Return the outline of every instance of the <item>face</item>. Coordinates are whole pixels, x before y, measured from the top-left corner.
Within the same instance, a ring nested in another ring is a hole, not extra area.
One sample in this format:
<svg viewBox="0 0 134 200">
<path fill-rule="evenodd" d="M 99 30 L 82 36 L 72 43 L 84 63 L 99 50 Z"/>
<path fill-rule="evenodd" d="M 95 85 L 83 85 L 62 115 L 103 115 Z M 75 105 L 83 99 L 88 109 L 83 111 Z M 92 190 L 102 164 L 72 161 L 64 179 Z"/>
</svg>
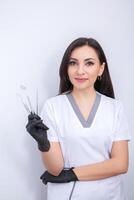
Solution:
<svg viewBox="0 0 134 200">
<path fill-rule="evenodd" d="M 97 54 L 93 48 L 86 45 L 85 46 L 79 47 L 73 50 L 70 57 L 69 62 L 68 69 L 68 73 L 69 79 L 73 86 L 74 87 L 78 89 L 85 89 L 89 88 L 94 87 L 94 84 L 98 76 L 101 76 L 104 70 L 104 67 L 105 63 L 104 63 L 101 65 Z"/>
</svg>

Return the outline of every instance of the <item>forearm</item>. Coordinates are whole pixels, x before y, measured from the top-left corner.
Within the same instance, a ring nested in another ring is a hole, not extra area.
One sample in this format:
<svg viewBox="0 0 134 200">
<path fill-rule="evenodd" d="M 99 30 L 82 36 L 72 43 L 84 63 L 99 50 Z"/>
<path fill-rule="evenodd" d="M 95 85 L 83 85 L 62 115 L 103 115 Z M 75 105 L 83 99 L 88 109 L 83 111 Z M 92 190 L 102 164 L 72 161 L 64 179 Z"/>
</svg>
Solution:
<svg viewBox="0 0 134 200">
<path fill-rule="evenodd" d="M 49 151 L 45 152 L 41 152 L 41 155 L 43 163 L 45 167 L 48 171 L 50 173 L 53 175 L 58 176 L 62 169 L 63 169 L 64 164 L 63 155 L 62 157 L 62 152 L 58 143 L 57 142 L 55 143 L 56 142 L 52 142 L 50 143 L 50 147 Z"/>
<path fill-rule="evenodd" d="M 84 181 L 97 180 L 107 178 L 113 176 L 115 176 L 119 174 L 126 173 L 127 171 L 127 170 L 123 168 L 119 161 L 115 158 L 111 158 L 111 159 L 101 162 L 94 164 L 86 165 L 74 168 L 73 170 L 77 176 L 79 180 Z"/>
</svg>

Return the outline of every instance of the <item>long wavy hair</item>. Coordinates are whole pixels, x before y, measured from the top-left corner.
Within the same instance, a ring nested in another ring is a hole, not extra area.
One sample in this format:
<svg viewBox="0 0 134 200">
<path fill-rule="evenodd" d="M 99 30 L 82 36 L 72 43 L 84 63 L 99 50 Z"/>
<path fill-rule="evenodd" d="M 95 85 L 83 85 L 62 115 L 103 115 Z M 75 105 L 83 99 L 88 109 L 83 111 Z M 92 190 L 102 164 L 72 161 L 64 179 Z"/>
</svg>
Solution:
<svg viewBox="0 0 134 200">
<path fill-rule="evenodd" d="M 68 77 L 68 72 L 67 74 L 69 63 L 70 57 L 73 50 L 79 47 L 86 45 L 93 48 L 96 52 L 98 56 L 101 65 L 104 61 L 105 64 L 105 67 L 102 75 L 101 76 L 101 80 L 96 79 L 96 81 L 94 84 L 94 86 L 95 90 L 109 97 L 114 98 L 115 98 L 114 91 L 109 71 L 108 66 L 107 60 L 103 50 L 101 46 L 95 39 L 91 38 L 88 38 L 82 37 L 73 41 L 67 48 L 63 56 L 60 67 L 59 71 L 60 81 L 58 95 L 62 94 L 63 93 L 72 91 L 73 87 L 73 86 Z"/>
</svg>

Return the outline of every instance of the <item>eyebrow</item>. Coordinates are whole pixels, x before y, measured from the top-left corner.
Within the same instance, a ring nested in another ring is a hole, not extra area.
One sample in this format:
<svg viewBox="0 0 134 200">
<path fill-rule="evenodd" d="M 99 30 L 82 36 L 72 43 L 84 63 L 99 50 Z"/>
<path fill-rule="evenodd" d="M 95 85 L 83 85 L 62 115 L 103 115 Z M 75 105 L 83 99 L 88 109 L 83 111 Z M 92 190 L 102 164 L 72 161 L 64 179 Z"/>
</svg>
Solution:
<svg viewBox="0 0 134 200">
<path fill-rule="evenodd" d="M 93 58 L 87 58 L 83 60 L 87 61 L 90 60 L 96 60 Z M 74 60 L 78 61 L 78 59 L 74 58 L 71 57 L 70 60 Z"/>
</svg>

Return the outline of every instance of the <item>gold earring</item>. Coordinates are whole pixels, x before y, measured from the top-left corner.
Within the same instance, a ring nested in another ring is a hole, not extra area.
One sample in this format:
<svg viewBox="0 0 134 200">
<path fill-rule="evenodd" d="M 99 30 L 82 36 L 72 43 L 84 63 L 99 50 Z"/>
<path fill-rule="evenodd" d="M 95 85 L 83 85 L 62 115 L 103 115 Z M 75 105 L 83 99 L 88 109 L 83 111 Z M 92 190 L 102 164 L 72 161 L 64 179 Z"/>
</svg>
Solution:
<svg viewBox="0 0 134 200">
<path fill-rule="evenodd" d="M 102 77 L 100 76 L 98 76 L 98 80 L 101 81 Z"/>
</svg>

